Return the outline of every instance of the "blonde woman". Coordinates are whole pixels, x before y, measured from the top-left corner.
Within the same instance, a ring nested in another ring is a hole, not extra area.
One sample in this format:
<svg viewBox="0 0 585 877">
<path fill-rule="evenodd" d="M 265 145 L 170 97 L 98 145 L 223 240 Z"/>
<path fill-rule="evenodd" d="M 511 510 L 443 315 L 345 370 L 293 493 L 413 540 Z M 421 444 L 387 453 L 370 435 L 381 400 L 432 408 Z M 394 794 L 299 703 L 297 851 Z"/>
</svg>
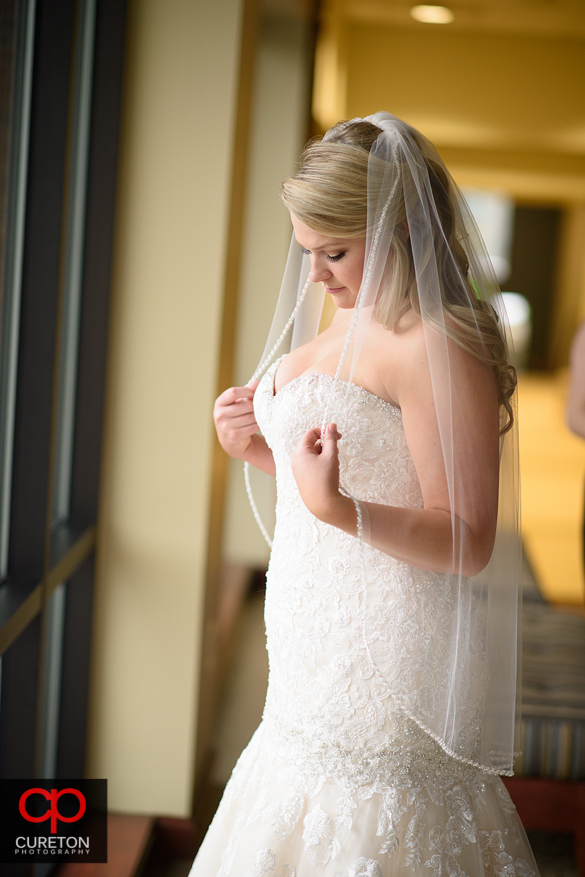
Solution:
<svg viewBox="0 0 585 877">
<path fill-rule="evenodd" d="M 215 403 L 215 420 L 220 442 L 230 455 L 277 476 L 277 520 L 267 581 L 266 620 L 270 675 L 263 721 L 237 765 L 191 875 L 248 875 L 256 877 L 386 877 L 393 874 L 530 876 L 537 870 L 520 822 L 499 776 L 512 771 L 516 693 L 517 519 L 515 372 L 509 361 L 489 264 L 464 202 L 435 150 L 416 130 L 385 112 L 374 116 L 342 123 L 305 149 L 298 171 L 284 183 L 282 197 L 291 214 L 294 236 L 267 356 L 249 386 L 228 389 Z M 329 328 L 317 335 L 319 295 L 329 295 L 338 309 Z M 291 352 L 280 355 L 292 329 Z"/>
</svg>

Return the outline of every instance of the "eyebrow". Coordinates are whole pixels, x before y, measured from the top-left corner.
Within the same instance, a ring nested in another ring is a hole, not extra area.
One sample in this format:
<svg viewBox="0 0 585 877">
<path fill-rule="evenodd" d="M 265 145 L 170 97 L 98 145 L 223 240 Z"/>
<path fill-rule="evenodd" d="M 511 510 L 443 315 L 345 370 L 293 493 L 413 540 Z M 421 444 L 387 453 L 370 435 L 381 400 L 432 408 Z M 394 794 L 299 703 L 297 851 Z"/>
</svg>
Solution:
<svg viewBox="0 0 585 877">
<path fill-rule="evenodd" d="M 312 251 L 318 251 L 334 249 L 338 248 L 342 250 L 347 247 L 345 243 L 336 243 L 332 242 L 330 243 L 326 243 L 322 246 L 318 247 L 309 247 L 301 243 L 295 236 L 296 243 L 304 249 Z"/>
</svg>

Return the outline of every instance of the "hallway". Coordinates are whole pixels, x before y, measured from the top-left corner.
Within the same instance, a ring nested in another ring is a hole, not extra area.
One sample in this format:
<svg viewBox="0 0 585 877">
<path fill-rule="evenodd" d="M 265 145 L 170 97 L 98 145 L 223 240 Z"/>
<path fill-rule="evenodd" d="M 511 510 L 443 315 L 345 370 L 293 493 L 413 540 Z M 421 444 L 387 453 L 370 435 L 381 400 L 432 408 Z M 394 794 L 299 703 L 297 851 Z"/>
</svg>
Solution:
<svg viewBox="0 0 585 877">
<path fill-rule="evenodd" d="M 519 412 L 522 532 L 525 550 L 533 567 L 544 597 L 554 603 L 583 606 L 585 594 L 583 576 L 581 540 L 585 470 L 585 442 L 570 432 L 565 422 L 565 409 L 569 371 L 561 370 L 555 373 L 528 373 L 521 375 L 519 383 Z"/>
</svg>

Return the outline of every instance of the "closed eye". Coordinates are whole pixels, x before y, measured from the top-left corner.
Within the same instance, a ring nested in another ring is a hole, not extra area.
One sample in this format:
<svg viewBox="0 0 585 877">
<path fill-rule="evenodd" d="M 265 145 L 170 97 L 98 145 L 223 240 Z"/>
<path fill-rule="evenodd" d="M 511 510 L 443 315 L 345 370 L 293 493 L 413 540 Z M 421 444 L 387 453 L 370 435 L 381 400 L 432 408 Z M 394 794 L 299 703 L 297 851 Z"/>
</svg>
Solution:
<svg viewBox="0 0 585 877">
<path fill-rule="evenodd" d="M 346 251 L 341 252 L 341 253 L 334 255 L 325 254 L 328 261 L 333 262 L 338 262 L 344 256 Z M 304 255 L 311 255 L 311 250 L 304 248 L 302 251 Z"/>
</svg>

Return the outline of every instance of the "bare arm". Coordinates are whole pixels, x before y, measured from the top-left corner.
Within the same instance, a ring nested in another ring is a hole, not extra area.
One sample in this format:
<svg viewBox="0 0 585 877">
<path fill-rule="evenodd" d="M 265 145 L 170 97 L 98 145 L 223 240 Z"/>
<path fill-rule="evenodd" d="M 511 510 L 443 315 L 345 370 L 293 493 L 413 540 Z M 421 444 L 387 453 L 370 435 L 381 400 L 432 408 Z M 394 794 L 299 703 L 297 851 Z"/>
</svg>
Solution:
<svg viewBox="0 0 585 877">
<path fill-rule="evenodd" d="M 389 555 L 418 567 L 439 572 L 459 572 L 464 575 L 474 575 L 487 564 L 493 547 L 497 514 L 499 450 L 497 395 L 492 370 L 461 350 L 451 348 L 454 447 L 453 452 L 457 476 L 453 516 L 427 361 L 416 349 L 403 371 L 405 378 L 401 383 L 398 399 L 402 412 L 406 438 L 420 482 L 424 505 L 422 509 L 402 508 L 364 502 L 369 518 L 368 543 Z M 316 517 L 353 535 L 357 534 L 356 512 L 352 501 L 338 493 L 339 471 L 337 456 L 338 431 L 329 428 L 322 452 L 317 442 L 319 431 L 309 431 L 302 440 L 293 458 L 293 469 L 303 501 Z"/>
<path fill-rule="evenodd" d="M 566 414 L 568 425 L 572 432 L 585 439 L 585 322 L 577 330 L 571 349 L 569 391 Z"/>
<path fill-rule="evenodd" d="M 214 421 L 219 441 L 226 452 L 232 457 L 243 460 L 271 475 L 275 475 L 274 457 L 265 440 L 259 433 L 253 410 L 253 399 L 257 383 L 251 387 L 232 387 L 220 395 L 214 404 Z"/>
</svg>

